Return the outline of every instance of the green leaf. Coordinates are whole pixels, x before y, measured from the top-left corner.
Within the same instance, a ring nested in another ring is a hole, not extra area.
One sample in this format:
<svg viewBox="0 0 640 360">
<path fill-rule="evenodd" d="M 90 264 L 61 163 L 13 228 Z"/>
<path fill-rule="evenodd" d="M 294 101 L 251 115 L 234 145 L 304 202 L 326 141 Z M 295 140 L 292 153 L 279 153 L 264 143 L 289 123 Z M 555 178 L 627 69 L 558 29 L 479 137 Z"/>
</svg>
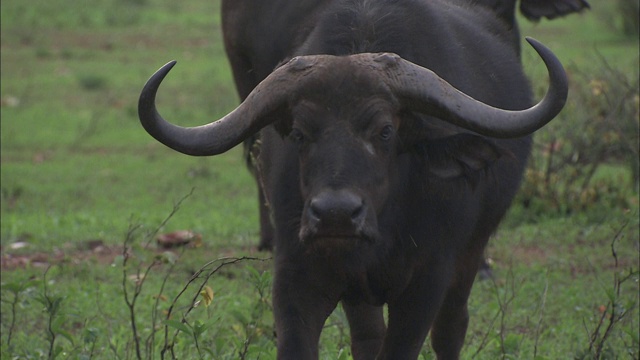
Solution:
<svg viewBox="0 0 640 360">
<path fill-rule="evenodd" d="M 99 329 L 95 328 L 85 328 L 83 334 L 83 340 L 85 344 L 89 344 L 94 343 L 96 342 L 99 335 Z"/>
<path fill-rule="evenodd" d="M 252 266 L 248 266 L 247 269 L 248 272 L 249 270 L 250 276 L 253 279 L 260 279 L 261 275 L 259 271 L 253 267 Z"/>
<path fill-rule="evenodd" d="M 347 351 L 346 351 L 343 349 L 341 349 L 338 354 L 337 359 L 338 360 L 348 360 L 348 356 Z"/>
<path fill-rule="evenodd" d="M 179 257 L 175 254 L 169 251 L 166 251 L 156 256 L 156 260 L 157 260 L 165 264 L 175 264 L 178 258 Z"/>
<path fill-rule="evenodd" d="M 65 322 L 67 319 L 61 316 L 62 317 L 57 317 L 52 321 L 51 325 L 52 331 L 56 334 L 60 334 L 62 330 L 62 326 Z"/>
<path fill-rule="evenodd" d="M 57 334 L 63 337 L 68 340 L 71 344 L 72 346 L 74 345 L 74 341 L 73 337 L 70 332 L 67 331 L 62 329 L 58 329 Z"/>
<path fill-rule="evenodd" d="M 2 290 L 6 290 L 11 292 L 16 293 L 20 291 L 20 285 L 16 283 L 4 283 L 6 284 L 1 284 L 1 288 Z"/>
<path fill-rule="evenodd" d="M 47 307 L 47 311 L 49 312 L 50 316 L 54 316 L 58 313 L 61 304 L 64 299 L 65 298 L 61 296 L 57 296 L 52 298 L 50 296 L 48 300 L 50 306 Z"/>
<path fill-rule="evenodd" d="M 193 333 L 190 327 L 186 324 L 180 321 L 172 319 L 169 319 L 165 320 L 164 324 L 168 326 L 183 332 L 189 335 L 193 336 Z"/>
<path fill-rule="evenodd" d="M 6 290 L 16 294 L 22 291 L 23 289 L 23 284 L 18 282 L 14 282 L 10 283 L 2 284 L 2 290 Z"/>
<path fill-rule="evenodd" d="M 199 339 L 201 335 L 209 329 L 212 324 L 209 324 L 203 323 L 199 320 L 196 320 L 194 324 L 193 323 L 193 328 L 194 338 L 195 336 L 198 340 Z"/>
<path fill-rule="evenodd" d="M 63 347 L 59 345 L 58 345 L 56 346 L 55 346 L 53 351 L 52 354 L 51 359 L 54 359 L 63 352 Z"/>
<path fill-rule="evenodd" d="M 123 265 L 124 261 L 124 259 L 123 255 L 119 255 L 115 257 L 111 265 L 111 266 L 115 267 L 119 267 Z"/>
<path fill-rule="evenodd" d="M 233 317 L 242 324 L 245 325 L 249 323 L 249 321 L 247 317 L 244 314 L 237 310 L 234 310 L 230 312 Z"/>
</svg>

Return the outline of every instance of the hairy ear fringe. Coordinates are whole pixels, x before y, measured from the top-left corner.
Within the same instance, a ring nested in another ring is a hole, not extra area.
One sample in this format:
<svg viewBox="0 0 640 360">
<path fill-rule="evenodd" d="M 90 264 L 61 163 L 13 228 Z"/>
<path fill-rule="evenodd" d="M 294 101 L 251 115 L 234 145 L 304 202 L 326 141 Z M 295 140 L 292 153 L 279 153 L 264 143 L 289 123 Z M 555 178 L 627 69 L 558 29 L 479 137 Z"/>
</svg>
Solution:
<svg viewBox="0 0 640 360">
<path fill-rule="evenodd" d="M 424 163 L 425 172 L 442 180 L 450 180 L 458 178 L 465 178 L 472 188 L 476 188 L 478 182 L 491 166 L 499 159 L 504 156 L 513 156 L 510 151 L 496 144 L 491 140 L 484 137 L 468 133 L 461 133 L 436 140 L 425 140 L 415 144 L 415 150 Z"/>
</svg>

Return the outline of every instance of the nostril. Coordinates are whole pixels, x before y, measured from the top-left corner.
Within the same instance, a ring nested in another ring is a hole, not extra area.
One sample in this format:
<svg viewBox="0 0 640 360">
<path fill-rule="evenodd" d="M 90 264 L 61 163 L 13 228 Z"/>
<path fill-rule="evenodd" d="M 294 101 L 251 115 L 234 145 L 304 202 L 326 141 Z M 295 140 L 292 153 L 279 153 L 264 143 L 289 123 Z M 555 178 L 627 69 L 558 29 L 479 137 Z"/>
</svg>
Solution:
<svg viewBox="0 0 640 360">
<path fill-rule="evenodd" d="M 357 222 L 361 221 L 364 217 L 365 213 L 365 208 L 363 202 L 358 202 L 360 203 L 356 205 L 351 214 L 351 217 L 352 221 Z"/>
<path fill-rule="evenodd" d="M 323 216 L 323 211 L 320 203 L 317 199 L 313 199 L 310 204 L 308 212 L 310 217 L 314 220 L 316 221 L 320 221 Z"/>
</svg>

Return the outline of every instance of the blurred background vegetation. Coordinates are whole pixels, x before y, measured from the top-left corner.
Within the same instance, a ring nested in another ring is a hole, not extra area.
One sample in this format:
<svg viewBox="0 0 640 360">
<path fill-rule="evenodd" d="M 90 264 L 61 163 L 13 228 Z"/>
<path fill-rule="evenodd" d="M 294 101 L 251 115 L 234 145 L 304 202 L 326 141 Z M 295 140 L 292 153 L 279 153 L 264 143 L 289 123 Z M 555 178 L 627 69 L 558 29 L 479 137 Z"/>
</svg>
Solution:
<svg viewBox="0 0 640 360">
<path fill-rule="evenodd" d="M 525 30 L 537 35 L 538 30 L 560 45 L 553 50 L 569 55 L 563 60 L 570 78 L 570 93 L 567 107 L 553 122 L 536 134 L 536 146 L 517 203 L 525 209 L 528 217 L 535 221 L 540 216 L 565 216 L 585 214 L 596 219 L 603 216 L 613 208 L 637 208 L 640 164 L 638 151 L 639 137 L 640 99 L 638 91 L 638 2 L 634 0 L 618 0 L 606 6 L 602 3 L 592 3 L 592 11 L 584 15 L 540 24 L 523 23 Z M 540 97 L 544 91 L 544 85 L 535 82 L 539 78 L 534 76 L 533 81 Z M 585 22 L 585 17 L 594 18 L 593 22 Z"/>
</svg>

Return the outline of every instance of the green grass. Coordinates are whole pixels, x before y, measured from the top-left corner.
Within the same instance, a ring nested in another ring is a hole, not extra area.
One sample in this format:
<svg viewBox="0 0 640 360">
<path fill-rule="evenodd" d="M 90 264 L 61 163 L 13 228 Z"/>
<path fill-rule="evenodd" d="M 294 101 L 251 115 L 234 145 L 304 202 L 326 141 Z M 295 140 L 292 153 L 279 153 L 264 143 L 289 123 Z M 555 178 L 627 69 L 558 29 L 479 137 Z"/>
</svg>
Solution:
<svg viewBox="0 0 640 360">
<path fill-rule="evenodd" d="M 238 101 L 222 46 L 218 1 L 116 0 L 55 2 L 36 0 L 26 2 L 8 1 L 1 2 L 1 105 L 0 109 L 1 201 L 0 245 L 3 259 L 0 352 L 2 358 L 48 358 L 50 344 L 61 351 L 56 358 L 136 359 L 129 312 L 122 286 L 133 292 L 137 271 L 150 268 L 134 308 L 144 358 L 159 358 L 164 337 L 164 319 L 173 299 L 179 296 L 171 319 L 181 319 L 197 297 L 202 303 L 187 315 L 187 329 L 169 322 L 169 339 L 179 329 L 174 348 L 177 358 L 237 359 L 244 351 L 246 359 L 271 359 L 275 354 L 269 293 L 270 261 L 244 260 L 213 272 L 219 261 L 204 269 L 215 295 L 211 306 L 204 306 L 198 288 L 206 278 L 189 283 L 191 276 L 212 259 L 248 256 L 269 257 L 255 252 L 258 235 L 256 190 L 238 148 L 215 158 L 194 158 L 175 153 L 154 141 L 139 125 L 136 108 L 139 91 L 151 73 L 171 58 L 179 61 L 157 97 L 161 113 L 167 118 L 185 125 L 199 125 L 233 110 Z M 602 316 L 606 327 L 611 303 L 616 303 L 616 315 L 630 310 L 604 343 L 611 358 L 638 357 L 638 201 L 628 185 L 629 206 L 593 204 L 591 210 L 562 217 L 552 213 L 531 217 L 528 209 L 516 205 L 487 249 L 495 271 L 495 281 L 478 282 L 470 300 L 471 321 L 463 358 L 530 358 L 545 359 L 574 358 L 585 352 Z M 613 32 L 609 22 L 612 6 L 600 1 L 586 14 L 532 25 L 521 19 L 522 35 L 536 37 L 552 48 L 571 71 L 591 72 L 599 53 L 623 72 L 637 75 L 638 41 Z M 177 260 L 155 247 L 153 234 L 177 203 L 193 191 L 167 223 L 157 230 L 163 233 L 189 229 L 202 235 L 202 247 L 186 249 Z M 348 325 L 339 308 L 327 323 L 322 339 L 322 359 L 348 359 Z M 543 67 L 525 45 L 522 58 L 537 90 L 547 85 Z M 629 171 L 613 162 L 602 169 L 597 179 L 617 178 Z M 123 246 L 131 225 L 140 225 L 126 245 L 132 255 L 124 267 Z M 636 273 L 616 290 L 615 281 L 632 270 Z M 143 347 L 155 328 L 154 349 Z M 434 358 L 426 344 L 423 359 Z M 102 247 L 88 246 L 99 239 Z"/>
</svg>

